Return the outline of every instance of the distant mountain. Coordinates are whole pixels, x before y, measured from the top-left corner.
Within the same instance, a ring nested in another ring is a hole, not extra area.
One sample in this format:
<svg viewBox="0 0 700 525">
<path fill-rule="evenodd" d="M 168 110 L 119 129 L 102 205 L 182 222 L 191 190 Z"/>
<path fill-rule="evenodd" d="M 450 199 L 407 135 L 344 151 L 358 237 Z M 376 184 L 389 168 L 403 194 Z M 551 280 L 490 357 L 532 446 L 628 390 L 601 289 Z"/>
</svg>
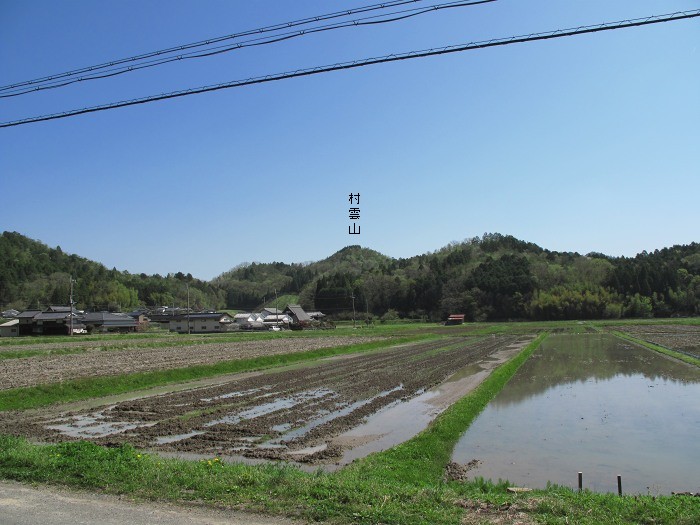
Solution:
<svg viewBox="0 0 700 525">
<path fill-rule="evenodd" d="M 320 261 L 311 263 L 246 263 L 229 270 L 208 283 L 180 273 L 164 276 L 132 275 L 55 249 L 16 233 L 4 232 L 0 238 L 0 306 L 20 309 L 34 304 L 67 304 L 70 274 L 75 277 L 75 298 L 80 306 L 90 308 L 128 309 L 138 306 L 185 305 L 189 287 L 191 305 L 198 307 L 256 310 L 278 297 L 298 297 L 303 307 L 340 317 L 359 316 L 406 317 L 440 320 L 450 313 L 463 313 L 471 320 L 526 319 L 580 319 L 690 315 L 700 315 L 700 244 L 694 243 L 642 253 L 633 258 L 616 258 L 597 253 L 587 254 L 553 252 L 511 236 L 495 233 L 451 244 L 436 251 L 399 260 L 361 246 L 349 246 Z"/>
</svg>

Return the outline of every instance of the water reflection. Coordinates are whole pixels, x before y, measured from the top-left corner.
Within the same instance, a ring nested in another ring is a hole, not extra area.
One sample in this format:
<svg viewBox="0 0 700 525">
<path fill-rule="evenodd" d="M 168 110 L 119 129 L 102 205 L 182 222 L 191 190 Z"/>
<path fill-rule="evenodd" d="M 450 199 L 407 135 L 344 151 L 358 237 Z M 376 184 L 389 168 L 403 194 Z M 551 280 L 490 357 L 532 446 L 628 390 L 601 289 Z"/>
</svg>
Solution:
<svg viewBox="0 0 700 525">
<path fill-rule="evenodd" d="M 616 474 L 623 475 L 623 491 L 635 493 L 668 493 L 674 490 L 700 491 L 700 475 L 695 467 L 700 463 L 700 406 L 697 402 L 700 392 L 700 370 L 604 334 L 552 335 L 480 415 L 455 448 L 453 459 L 461 464 L 477 458 L 482 462 L 472 475 L 495 479 L 507 479 L 516 484 L 543 488 L 548 481 L 572 487 L 576 485 L 578 471 L 584 471 L 584 487 L 598 491 L 616 491 Z"/>
<path fill-rule="evenodd" d="M 491 404 L 502 406 L 518 403 L 530 397 L 542 394 L 558 386 L 573 383 L 585 383 L 591 380 L 598 381 L 608 380 L 618 377 L 631 377 L 640 375 L 652 382 L 660 380 L 682 383 L 700 383 L 698 369 L 679 362 L 605 334 L 579 334 L 575 335 L 551 335 L 532 357 L 525 363 L 516 376 Z"/>
</svg>

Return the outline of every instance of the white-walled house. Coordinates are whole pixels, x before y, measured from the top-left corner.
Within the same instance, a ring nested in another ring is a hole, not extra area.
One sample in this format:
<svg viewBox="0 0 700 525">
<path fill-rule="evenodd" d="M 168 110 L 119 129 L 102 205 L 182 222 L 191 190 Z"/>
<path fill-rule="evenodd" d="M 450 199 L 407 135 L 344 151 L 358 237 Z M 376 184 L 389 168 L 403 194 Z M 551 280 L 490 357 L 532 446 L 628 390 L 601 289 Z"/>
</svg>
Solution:
<svg viewBox="0 0 700 525">
<path fill-rule="evenodd" d="M 185 333 L 220 333 L 235 330 L 239 327 L 234 326 L 234 318 L 227 313 L 215 312 L 207 313 L 194 313 L 187 315 L 176 317 L 169 322 L 169 329 L 172 332 Z"/>
</svg>

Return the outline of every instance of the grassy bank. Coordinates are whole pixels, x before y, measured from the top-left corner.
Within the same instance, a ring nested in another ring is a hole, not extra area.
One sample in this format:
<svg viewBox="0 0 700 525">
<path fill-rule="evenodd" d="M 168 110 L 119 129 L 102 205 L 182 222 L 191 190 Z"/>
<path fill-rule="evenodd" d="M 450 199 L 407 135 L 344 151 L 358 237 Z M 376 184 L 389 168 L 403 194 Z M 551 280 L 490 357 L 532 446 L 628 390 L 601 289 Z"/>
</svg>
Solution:
<svg viewBox="0 0 700 525">
<path fill-rule="evenodd" d="M 342 354 L 371 351 L 402 343 L 424 340 L 431 336 L 390 338 L 384 340 L 326 348 L 304 352 L 266 356 L 256 358 L 225 361 L 207 365 L 200 365 L 183 368 L 107 376 L 84 378 L 37 386 L 0 391 L 0 411 L 35 408 L 61 402 L 68 402 L 116 394 L 158 386 L 226 374 L 257 370 L 293 364 Z"/>
<path fill-rule="evenodd" d="M 618 337 L 652 350 L 669 356 L 693 365 L 700 367 L 700 359 L 698 359 L 693 357 L 667 348 L 635 337 L 623 332 L 613 331 L 612 333 Z"/>
</svg>

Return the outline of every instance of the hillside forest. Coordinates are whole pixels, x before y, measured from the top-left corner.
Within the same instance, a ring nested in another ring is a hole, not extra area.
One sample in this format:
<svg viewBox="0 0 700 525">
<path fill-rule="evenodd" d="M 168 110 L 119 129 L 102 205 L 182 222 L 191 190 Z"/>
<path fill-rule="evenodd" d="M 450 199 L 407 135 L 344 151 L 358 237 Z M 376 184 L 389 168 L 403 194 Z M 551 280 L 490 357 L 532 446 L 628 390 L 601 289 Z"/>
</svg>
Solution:
<svg viewBox="0 0 700 525">
<path fill-rule="evenodd" d="M 452 313 L 464 313 L 468 320 L 537 320 L 638 318 L 700 315 L 700 244 L 678 245 L 628 257 L 613 257 L 598 253 L 581 254 L 551 251 L 508 235 L 490 234 L 453 243 L 431 253 L 396 259 L 360 246 L 349 246 L 323 260 L 311 263 L 243 263 L 207 282 L 188 274 L 148 275 L 121 271 L 41 243 L 14 232 L 4 232 L 0 238 L 0 308 L 42 308 L 50 304 L 68 304 L 72 276 L 74 300 L 79 308 L 89 310 L 129 311 L 140 307 L 187 306 L 187 299 L 194 310 L 219 309 L 254 311 L 274 302 L 275 295 L 295 298 L 306 310 L 319 310 L 338 320 L 352 318 L 354 308 L 356 317 L 389 320 L 405 318 L 439 321 Z"/>
</svg>

